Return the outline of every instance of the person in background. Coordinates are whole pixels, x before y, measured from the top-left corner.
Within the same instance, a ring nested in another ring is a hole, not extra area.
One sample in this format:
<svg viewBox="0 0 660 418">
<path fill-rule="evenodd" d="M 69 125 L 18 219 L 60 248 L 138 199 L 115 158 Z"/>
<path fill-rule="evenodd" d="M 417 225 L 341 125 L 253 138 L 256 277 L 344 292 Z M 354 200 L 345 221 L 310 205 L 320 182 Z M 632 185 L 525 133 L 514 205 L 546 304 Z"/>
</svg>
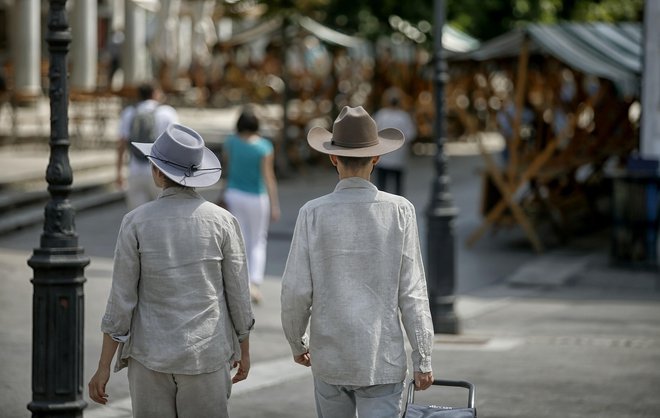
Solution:
<svg viewBox="0 0 660 418">
<path fill-rule="evenodd" d="M 344 107 L 335 121 L 332 133 L 321 127 L 312 127 L 306 139 L 312 149 L 328 155 L 340 178 L 333 192 L 308 202 L 300 209 L 282 281 L 281 298 L 281 318 L 284 334 L 290 345 L 295 362 L 312 368 L 318 417 L 354 417 L 356 413 L 361 418 L 395 418 L 401 415 L 403 383 L 407 373 L 407 359 L 402 324 L 412 348 L 412 364 L 416 390 L 426 390 L 433 382 L 431 358 L 434 335 L 419 240 L 414 206 L 403 197 L 379 191 L 370 181 L 370 174 L 379 157 L 403 146 L 405 139 L 401 131 L 389 128 L 378 131 L 375 122 L 362 107 Z"/>
<path fill-rule="evenodd" d="M 173 123 L 154 143 L 132 143 L 149 159 L 153 181 L 163 190 L 158 199 L 144 204 L 124 216 L 117 239 L 111 289 L 102 322 L 103 342 L 97 370 L 88 384 L 90 398 L 101 405 L 109 402 L 106 390 L 112 359 L 117 351 L 115 372 L 127 366 L 133 417 L 228 417 L 228 400 L 232 385 L 246 378 L 250 370 L 249 335 L 254 323 L 250 300 L 247 266 L 243 239 L 237 220 L 227 211 L 204 199 L 194 188 L 211 186 L 219 180 L 221 173 L 220 160 L 205 146 L 202 137 L 192 129 Z M 239 367 L 233 378 L 229 375 L 232 367 Z"/>
<path fill-rule="evenodd" d="M 125 37 L 123 32 L 119 30 L 113 30 L 109 40 L 106 53 L 107 53 L 107 65 L 108 69 L 107 78 L 107 87 L 112 90 L 113 87 L 113 80 L 116 73 L 121 67 L 121 52 Z"/>
<path fill-rule="evenodd" d="M 153 181 L 149 161 L 132 148 L 129 148 L 129 141 L 153 142 L 170 124 L 178 122 L 178 115 L 175 109 L 168 105 L 161 104 L 162 94 L 161 90 L 152 83 L 144 83 L 137 87 L 138 100 L 135 105 L 128 106 L 121 112 L 119 124 L 119 138 L 117 146 L 116 175 L 116 183 L 119 188 L 126 190 L 126 201 L 129 211 L 156 198 L 160 191 Z M 125 153 L 129 153 L 128 170 L 128 182 L 124 177 Z"/>
<path fill-rule="evenodd" d="M 259 135 L 259 120 L 253 110 L 245 108 L 236 122 L 236 133 L 229 136 L 223 146 L 225 165 L 227 169 L 227 184 L 222 199 L 228 210 L 237 217 L 245 238 L 249 268 L 251 294 L 253 302 L 258 303 L 263 299 L 259 287 L 263 281 L 266 262 L 268 229 L 270 221 L 277 221 L 280 216 L 277 182 L 274 167 L 274 149 L 271 142 Z"/>
<path fill-rule="evenodd" d="M 415 138 L 417 134 L 417 128 L 411 116 L 402 106 L 403 94 L 399 88 L 391 87 L 385 91 L 383 96 L 384 106 L 374 114 L 374 119 L 379 129 L 392 128 L 396 128 L 403 132 L 406 140 L 406 144 L 397 150 L 382 156 L 378 164 L 375 169 L 376 173 L 376 183 L 379 190 L 386 191 L 390 191 L 403 197 L 405 176 L 408 155 L 410 151 L 408 146 Z M 395 183 L 393 188 L 388 186 L 390 179 Z"/>
</svg>

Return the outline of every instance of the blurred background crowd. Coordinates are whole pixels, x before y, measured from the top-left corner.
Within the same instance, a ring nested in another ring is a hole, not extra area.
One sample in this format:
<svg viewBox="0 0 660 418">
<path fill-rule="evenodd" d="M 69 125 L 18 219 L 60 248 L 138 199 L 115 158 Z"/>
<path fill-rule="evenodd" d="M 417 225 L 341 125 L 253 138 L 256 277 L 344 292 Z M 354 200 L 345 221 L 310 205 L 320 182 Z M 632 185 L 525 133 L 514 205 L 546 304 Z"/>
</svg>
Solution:
<svg viewBox="0 0 660 418">
<path fill-rule="evenodd" d="M 319 156 L 307 148 L 304 139 L 312 125 L 329 127 L 343 105 L 362 106 L 373 113 L 383 106 L 384 91 L 395 86 L 402 92 L 401 105 L 413 118 L 417 134 L 410 149 L 416 155 L 434 155 L 437 141 L 435 83 L 443 76 L 447 141 L 471 143 L 481 147 L 488 138 L 496 138 L 502 153 L 490 161 L 486 152 L 482 212 L 494 223 L 509 224 L 516 213 L 496 207 L 502 200 L 521 206 L 529 216 L 547 220 L 560 236 L 570 229 L 570 222 L 604 218 L 600 196 L 612 197 L 603 180 L 611 168 L 631 168 L 639 158 L 659 158 L 660 146 L 651 117 L 642 118 L 642 108 L 653 109 L 660 83 L 644 76 L 645 50 L 655 51 L 644 29 L 645 10 L 658 4 L 641 0 L 469 0 L 445 2 L 446 24 L 443 28 L 441 50 L 433 40 L 434 3 L 426 1 L 259 0 L 74 0 L 67 2 L 72 34 L 70 57 L 70 111 L 74 147 L 96 147 L 116 141 L 116 128 L 107 122 L 135 99 L 135 88 L 143 81 L 156 81 L 166 96 L 166 102 L 174 107 L 223 108 L 254 104 L 262 121 L 262 132 L 275 144 L 278 173 L 320 163 Z M 21 111 L 48 96 L 47 0 L 0 0 L 0 138 L 3 143 L 16 143 Z M 438 62 L 439 50 L 447 61 Z"/>
</svg>

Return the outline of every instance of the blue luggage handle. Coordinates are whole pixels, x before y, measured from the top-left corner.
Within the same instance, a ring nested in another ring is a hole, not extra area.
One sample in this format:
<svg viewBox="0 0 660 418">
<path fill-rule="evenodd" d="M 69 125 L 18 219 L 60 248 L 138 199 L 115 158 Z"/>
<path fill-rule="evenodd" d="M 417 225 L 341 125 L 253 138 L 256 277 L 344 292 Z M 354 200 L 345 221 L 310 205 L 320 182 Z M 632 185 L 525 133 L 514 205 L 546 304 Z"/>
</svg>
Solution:
<svg viewBox="0 0 660 418">
<path fill-rule="evenodd" d="M 454 387 L 462 387 L 468 389 L 468 408 L 474 408 L 475 398 L 475 387 L 472 383 L 465 381 L 437 379 L 433 380 L 433 385 L 445 386 Z M 411 380 L 409 384 L 408 391 L 407 404 L 411 404 L 414 403 L 414 389 L 415 387 L 414 380 Z"/>
</svg>

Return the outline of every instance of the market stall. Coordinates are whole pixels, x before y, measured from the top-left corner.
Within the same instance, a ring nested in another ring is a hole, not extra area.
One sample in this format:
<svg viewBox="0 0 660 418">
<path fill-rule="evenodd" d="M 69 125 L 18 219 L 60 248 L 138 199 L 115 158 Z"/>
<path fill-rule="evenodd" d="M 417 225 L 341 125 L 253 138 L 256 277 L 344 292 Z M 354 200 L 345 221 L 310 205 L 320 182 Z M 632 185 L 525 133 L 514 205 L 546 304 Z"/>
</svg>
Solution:
<svg viewBox="0 0 660 418">
<path fill-rule="evenodd" d="M 640 108 L 638 101 L 642 59 L 641 26 L 637 24 L 567 24 L 554 25 L 531 25 L 508 33 L 485 43 L 468 53 L 449 56 L 452 79 L 448 95 L 448 108 L 462 120 L 470 134 L 497 128 L 504 138 L 506 148 L 501 156 L 496 157 L 483 150 L 485 166 L 482 202 L 483 223 L 468 237 L 468 244 L 473 245 L 489 229 L 505 225 L 519 225 L 537 252 L 545 248 L 539 229 L 543 223 L 550 225 L 558 238 L 563 239 L 571 234 L 573 222 L 580 217 L 596 221 L 603 214 L 598 205 L 598 199 L 606 166 L 626 158 L 638 145 L 638 127 Z"/>
</svg>

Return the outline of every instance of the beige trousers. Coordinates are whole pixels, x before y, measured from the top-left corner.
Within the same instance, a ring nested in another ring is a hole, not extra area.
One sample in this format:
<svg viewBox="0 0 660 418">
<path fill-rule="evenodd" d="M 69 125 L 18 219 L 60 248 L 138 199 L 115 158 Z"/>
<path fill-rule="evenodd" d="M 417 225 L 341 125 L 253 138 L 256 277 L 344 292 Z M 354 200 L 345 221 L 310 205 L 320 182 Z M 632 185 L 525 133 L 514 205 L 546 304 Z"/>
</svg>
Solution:
<svg viewBox="0 0 660 418">
<path fill-rule="evenodd" d="M 230 369 L 229 364 L 215 372 L 196 375 L 186 375 L 162 373 L 150 370 L 134 359 L 129 359 L 128 370 L 128 378 L 134 418 L 197 418 L 201 417 L 216 418 L 229 418 L 228 401 L 231 391 Z"/>
</svg>

